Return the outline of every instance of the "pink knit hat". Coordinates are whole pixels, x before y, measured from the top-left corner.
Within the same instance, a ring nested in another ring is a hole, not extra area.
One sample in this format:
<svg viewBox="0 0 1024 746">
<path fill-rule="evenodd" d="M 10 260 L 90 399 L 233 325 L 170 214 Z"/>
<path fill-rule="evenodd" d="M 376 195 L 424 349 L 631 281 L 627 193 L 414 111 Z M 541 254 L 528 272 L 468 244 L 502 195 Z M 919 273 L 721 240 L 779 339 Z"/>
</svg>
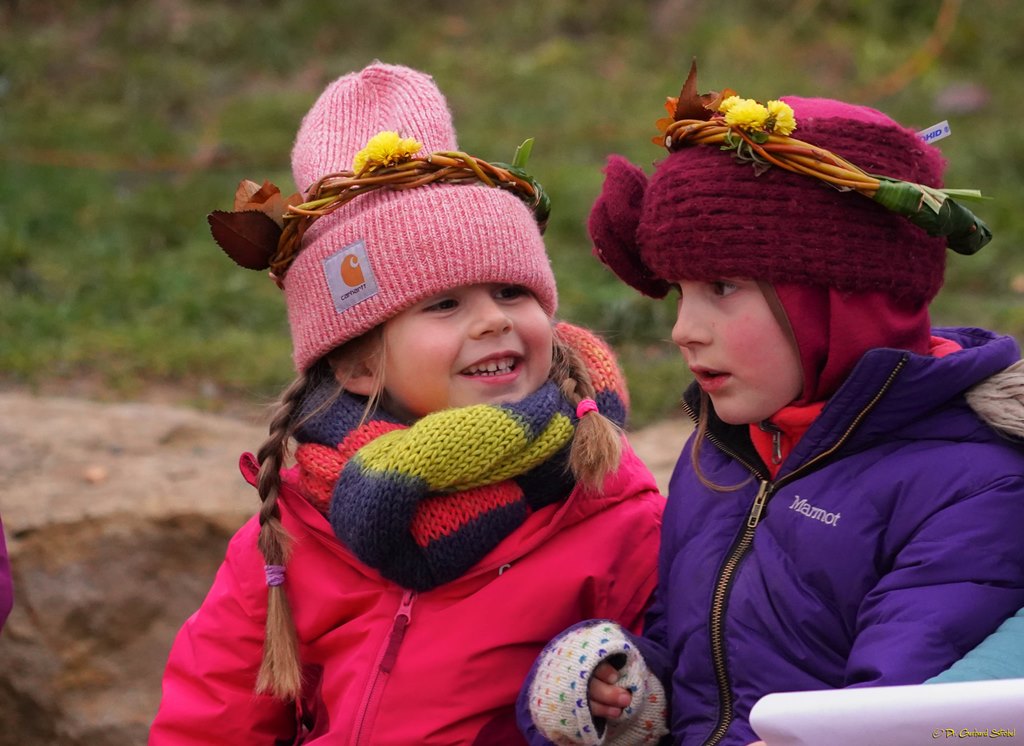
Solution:
<svg viewBox="0 0 1024 746">
<path fill-rule="evenodd" d="M 512 193 L 478 184 L 435 184 L 400 191 L 380 190 L 360 196 L 313 223 L 303 237 L 301 250 L 283 278 L 296 369 L 303 371 L 329 351 L 366 332 L 424 298 L 457 286 L 484 283 L 510 283 L 527 287 L 550 316 L 558 307 L 555 281 L 536 220 L 529 207 Z M 409 68 L 377 63 L 330 83 L 303 120 L 292 151 L 292 170 L 297 187 L 304 192 L 325 175 L 351 170 L 354 157 L 380 131 L 393 131 L 422 143 L 422 153 L 459 150 L 446 100 L 430 76 Z"/>
</svg>

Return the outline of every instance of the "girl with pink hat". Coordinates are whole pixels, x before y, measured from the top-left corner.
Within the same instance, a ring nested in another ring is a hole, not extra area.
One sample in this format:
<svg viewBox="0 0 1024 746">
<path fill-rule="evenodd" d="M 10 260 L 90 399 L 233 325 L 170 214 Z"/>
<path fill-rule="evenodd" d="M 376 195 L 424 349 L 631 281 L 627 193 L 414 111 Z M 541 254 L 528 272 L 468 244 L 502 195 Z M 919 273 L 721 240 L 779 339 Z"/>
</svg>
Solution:
<svg viewBox="0 0 1024 746">
<path fill-rule="evenodd" d="M 669 151 L 650 177 L 621 158 L 612 158 L 588 224 L 598 258 L 628 284 L 648 296 L 678 295 L 678 315 L 671 333 L 695 379 L 684 395 L 684 407 L 696 424 L 671 479 L 660 553 L 658 591 L 641 637 L 602 620 L 578 625 L 555 640 L 538 661 L 520 699 L 520 724 L 532 743 L 641 744 L 666 736 L 674 744 L 747 744 L 757 739 L 747 720 L 754 702 L 772 692 L 922 683 L 955 662 L 1024 604 L 1024 475 L 1023 366 L 1015 340 L 976 328 L 931 328 L 928 307 L 943 281 L 946 246 L 970 254 L 989 240 L 988 228 L 940 186 L 944 163 L 936 148 L 876 110 L 832 100 L 793 97 L 765 104 L 730 93 L 698 95 L 693 72 L 655 140 Z M 553 681 L 589 682 L 588 694 L 575 697 Z"/>
<path fill-rule="evenodd" d="M 514 717 L 514 700 L 535 656 L 555 633 L 578 620 L 598 615 L 637 631 L 655 584 L 657 546 L 663 502 L 651 475 L 621 437 L 629 399 L 610 347 L 585 329 L 553 321 L 558 295 L 540 232 L 547 213 L 542 190 L 520 167 L 488 163 L 459 152 L 446 101 L 429 76 L 408 68 L 377 63 L 329 84 L 302 122 L 292 153 L 293 174 L 304 196 L 286 199 L 270 184 L 242 183 L 234 211 L 211 214 L 213 235 L 233 260 L 250 269 L 270 269 L 286 300 L 298 378 L 284 393 L 258 454 L 242 456 L 241 470 L 263 501 L 258 514 L 235 534 L 205 603 L 185 623 L 172 646 L 163 682 L 163 697 L 149 740 L 150 744 L 521 744 Z"/>
</svg>

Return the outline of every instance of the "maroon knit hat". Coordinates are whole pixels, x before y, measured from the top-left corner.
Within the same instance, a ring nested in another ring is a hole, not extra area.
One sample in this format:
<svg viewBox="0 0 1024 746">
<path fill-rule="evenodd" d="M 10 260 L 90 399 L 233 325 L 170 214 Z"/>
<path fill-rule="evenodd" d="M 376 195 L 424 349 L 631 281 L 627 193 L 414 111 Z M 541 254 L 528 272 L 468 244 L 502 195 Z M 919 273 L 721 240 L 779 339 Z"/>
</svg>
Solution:
<svg viewBox="0 0 1024 746">
<path fill-rule="evenodd" d="M 740 163 L 717 146 L 695 145 L 677 150 L 658 164 L 649 182 L 641 170 L 615 155 L 609 160 L 604 187 L 590 214 L 589 227 L 596 255 L 624 281 L 646 295 L 663 298 L 673 281 L 684 279 L 703 280 L 742 277 L 776 283 L 819 285 L 847 292 L 882 292 L 911 307 L 929 303 L 943 283 L 946 239 L 931 236 L 905 218 L 858 194 L 842 192 L 811 177 L 772 167 L 757 175 L 751 163 Z M 945 162 L 935 148 L 876 109 L 825 99 L 786 97 L 797 119 L 799 139 L 845 158 L 869 173 L 940 188 Z"/>
</svg>

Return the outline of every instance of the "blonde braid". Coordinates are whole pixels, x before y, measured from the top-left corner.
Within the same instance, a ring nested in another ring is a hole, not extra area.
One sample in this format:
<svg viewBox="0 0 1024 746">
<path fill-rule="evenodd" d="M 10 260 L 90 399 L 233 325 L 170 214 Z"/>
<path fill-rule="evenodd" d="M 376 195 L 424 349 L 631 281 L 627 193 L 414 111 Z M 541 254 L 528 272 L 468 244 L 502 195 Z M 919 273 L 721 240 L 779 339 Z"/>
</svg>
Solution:
<svg viewBox="0 0 1024 746">
<path fill-rule="evenodd" d="M 606 476 L 617 469 L 621 460 L 622 442 L 622 432 L 616 424 L 599 412 L 592 412 L 580 418 L 572 443 L 569 458 L 569 466 L 576 480 L 590 489 L 600 489 Z M 596 392 L 590 375 L 582 356 L 571 346 L 566 344 L 555 334 L 551 379 L 557 384 L 568 401 L 577 406 L 582 399 L 595 397 Z"/>
<path fill-rule="evenodd" d="M 311 391 L 323 381 L 330 369 L 322 362 L 313 366 L 310 371 L 297 377 L 281 395 L 269 426 L 269 435 L 256 454 L 260 465 L 257 487 L 262 502 L 259 514 L 260 529 L 258 545 L 267 566 L 284 566 L 289 558 L 290 538 L 281 522 L 277 501 L 281 484 L 280 472 L 288 456 L 290 438 L 297 424 L 296 420 L 300 405 Z M 288 700 L 297 698 L 301 692 L 301 668 L 296 631 L 289 603 L 283 585 L 268 585 L 268 604 L 263 654 L 255 691 Z"/>
</svg>

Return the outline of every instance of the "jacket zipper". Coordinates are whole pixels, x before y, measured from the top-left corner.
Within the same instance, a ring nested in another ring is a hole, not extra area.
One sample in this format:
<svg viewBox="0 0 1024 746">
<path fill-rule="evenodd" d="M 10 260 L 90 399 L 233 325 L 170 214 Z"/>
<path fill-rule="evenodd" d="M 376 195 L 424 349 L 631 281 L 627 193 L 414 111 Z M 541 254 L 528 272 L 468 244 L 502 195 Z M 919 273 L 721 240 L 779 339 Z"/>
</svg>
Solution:
<svg viewBox="0 0 1024 746">
<path fill-rule="evenodd" d="M 759 424 L 760 431 L 770 433 L 772 440 L 772 452 L 771 461 L 774 466 L 780 465 L 782 461 L 782 430 L 767 420 Z"/>
<path fill-rule="evenodd" d="M 738 456 L 710 434 L 708 440 L 747 468 L 755 476 L 761 478 L 760 487 L 748 514 L 743 534 L 734 545 L 720 571 L 713 596 L 709 626 L 710 644 L 720 703 L 718 723 L 708 738 L 704 741 L 704 746 L 715 746 L 721 742 L 732 722 L 735 706 L 725 653 L 724 624 L 725 611 L 732 581 L 741 562 L 752 544 L 755 531 L 767 502 L 778 489 L 795 480 L 832 455 L 845 443 L 890 387 L 908 360 L 905 355 L 891 372 L 879 390 L 851 422 L 840 438 L 829 448 L 798 468 L 773 483 L 765 479 L 761 471 Z M 684 402 L 685 407 L 692 417 L 692 409 Z"/>
<path fill-rule="evenodd" d="M 380 646 L 372 673 L 371 678 L 357 717 L 358 726 L 355 731 L 353 742 L 358 746 L 371 743 L 369 734 L 379 706 L 384 687 L 397 659 L 397 654 L 411 619 L 411 612 L 416 593 L 406 589 L 393 620 L 390 632 Z"/>
</svg>

